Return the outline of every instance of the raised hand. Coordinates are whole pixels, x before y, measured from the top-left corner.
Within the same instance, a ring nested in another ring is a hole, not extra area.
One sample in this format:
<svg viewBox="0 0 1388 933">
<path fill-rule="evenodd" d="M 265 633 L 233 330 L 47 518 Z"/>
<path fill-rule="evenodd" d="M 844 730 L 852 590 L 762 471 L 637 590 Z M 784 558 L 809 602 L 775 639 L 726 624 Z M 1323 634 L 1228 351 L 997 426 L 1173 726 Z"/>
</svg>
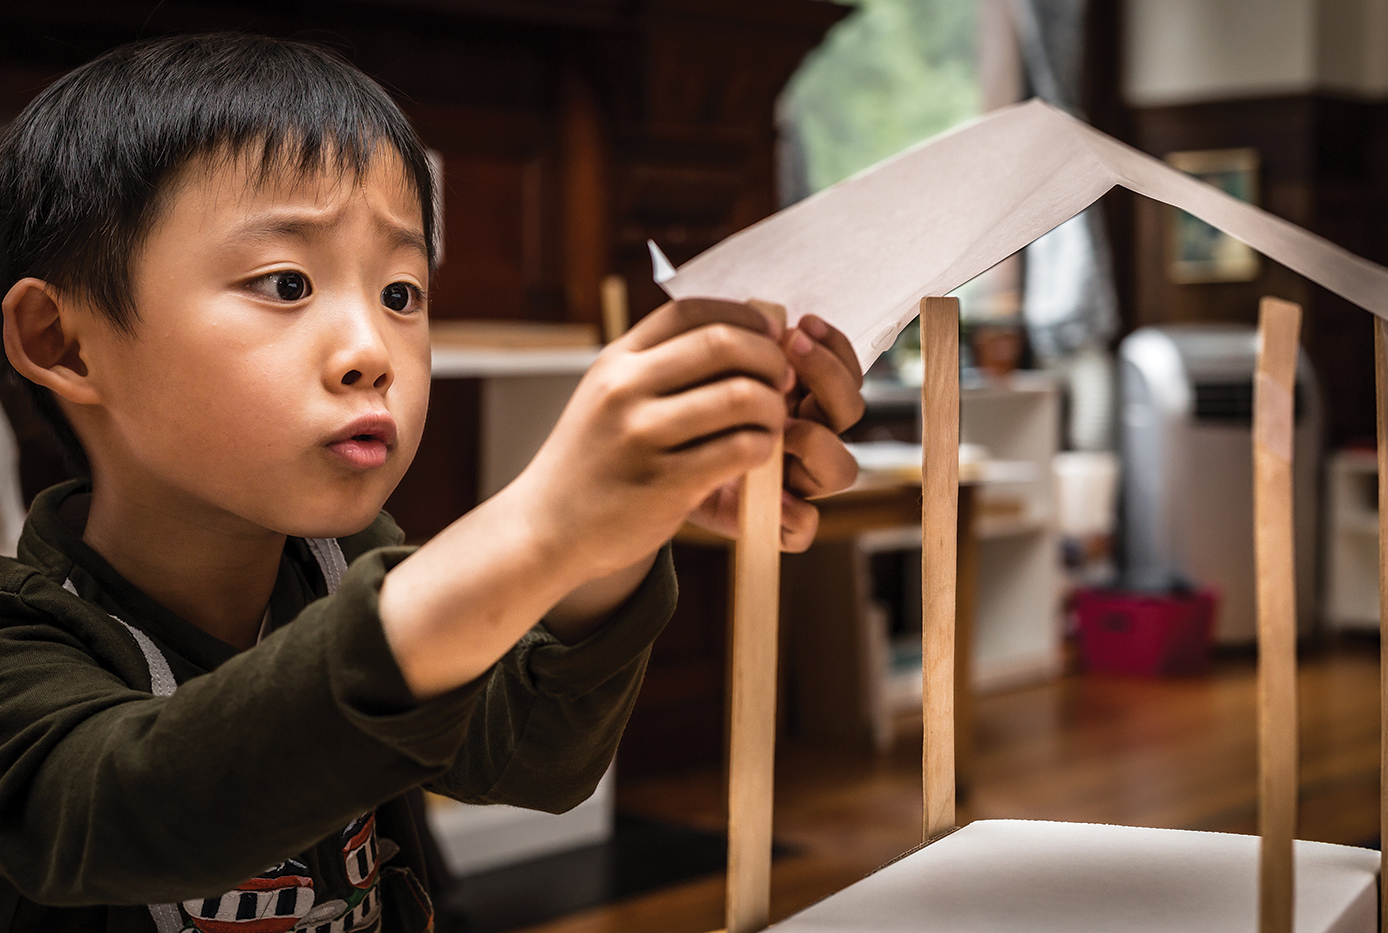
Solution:
<svg viewBox="0 0 1388 933">
<path fill-rule="evenodd" d="M 770 455 L 774 439 L 787 425 L 786 394 L 794 390 L 796 375 L 780 343 L 780 327 L 746 304 L 707 299 L 673 301 L 654 312 L 605 350 L 580 384 L 546 444 L 516 483 L 527 488 L 533 521 L 546 524 L 552 535 L 586 549 L 597 573 L 613 572 L 659 547 L 709 497 Z M 815 385 L 827 385 L 838 402 L 837 382 L 817 377 Z M 822 439 L 796 444 L 806 452 L 822 444 Z M 811 455 L 810 462 L 818 469 L 821 459 Z M 797 440 L 807 432 L 797 427 Z"/>
<path fill-rule="evenodd" d="M 778 339 L 795 373 L 795 382 L 784 398 L 788 416 L 785 425 L 785 487 L 782 499 L 782 548 L 794 552 L 806 550 L 813 540 L 818 524 L 818 509 L 806 499 L 845 489 L 856 479 L 857 465 L 838 436 L 863 416 L 862 372 L 850 342 L 842 333 L 816 316 L 807 315 Z M 736 535 L 739 482 L 735 479 L 724 484 L 700 504 L 689 520 L 697 525 L 730 537 Z"/>
</svg>

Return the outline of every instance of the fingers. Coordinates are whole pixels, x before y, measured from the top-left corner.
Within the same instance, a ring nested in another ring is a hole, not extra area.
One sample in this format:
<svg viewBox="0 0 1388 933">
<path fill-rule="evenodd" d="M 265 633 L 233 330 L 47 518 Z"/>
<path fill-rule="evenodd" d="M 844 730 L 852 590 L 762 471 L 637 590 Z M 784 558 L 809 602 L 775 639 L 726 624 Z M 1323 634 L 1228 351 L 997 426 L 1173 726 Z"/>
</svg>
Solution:
<svg viewBox="0 0 1388 933">
<path fill-rule="evenodd" d="M 784 393 L 794 385 L 795 375 L 779 345 L 768 336 L 756 334 L 742 327 L 723 323 L 714 323 L 684 332 L 635 355 L 640 372 L 638 387 L 655 395 L 667 395 L 726 376 L 740 374 L 756 378 L 778 392 Z"/>
<path fill-rule="evenodd" d="M 781 514 L 781 549 L 786 552 L 801 553 L 808 549 L 813 542 L 818 527 L 819 515 L 818 509 L 814 505 L 783 491 Z"/>
<path fill-rule="evenodd" d="M 779 392 L 752 378 L 737 376 L 710 383 L 670 396 L 649 400 L 630 414 L 631 431 L 644 444 L 657 450 L 677 451 L 710 437 L 744 429 L 761 432 L 769 437 L 782 431 L 786 421 L 785 407 Z"/>
<path fill-rule="evenodd" d="M 737 477 L 724 483 L 712 492 L 688 517 L 689 522 L 728 538 L 735 539 L 738 533 L 738 504 L 742 477 Z"/>
<path fill-rule="evenodd" d="M 701 497 L 690 503 L 692 521 L 724 531 L 734 531 L 739 477 L 771 456 L 776 435 L 785 432 L 786 474 L 782 505 L 782 549 L 796 553 L 809 547 L 818 528 L 819 512 L 805 497 L 824 495 L 850 486 L 857 474 L 856 463 L 836 435 L 862 417 L 861 369 L 848 338 L 816 316 L 806 316 L 794 330 L 782 334 L 781 327 L 747 304 L 711 299 L 687 299 L 665 304 L 615 343 L 607 365 L 590 373 L 600 397 L 606 394 L 622 411 L 622 432 L 655 458 L 654 471 Z M 788 402 L 800 417 L 787 419 Z"/>
<path fill-rule="evenodd" d="M 805 394 L 794 413 L 799 417 L 817 421 L 827 426 L 836 434 L 860 420 L 865 408 L 861 393 L 862 373 L 851 345 L 841 333 L 816 317 L 807 316 L 781 340 Z M 813 337 L 815 331 L 822 335 L 822 339 Z"/>
<path fill-rule="evenodd" d="M 781 328 L 759 311 L 743 303 L 705 298 L 689 298 L 666 303 L 644 318 L 616 343 L 630 350 L 637 351 L 649 349 L 678 335 L 711 324 L 726 324 L 736 326 L 777 339 L 781 336 Z"/>
<path fill-rule="evenodd" d="M 863 374 L 856 352 L 848 338 L 839 330 L 815 315 L 804 315 L 796 326 L 805 332 L 812 338 L 826 347 L 840 359 L 852 375 L 858 386 L 862 386 Z"/>
<path fill-rule="evenodd" d="M 664 455 L 666 469 L 673 473 L 698 478 L 705 487 L 704 497 L 719 487 L 737 480 L 749 470 L 762 464 L 770 457 L 774 448 L 774 435 L 764 430 L 745 429 L 705 438 L 682 450 Z M 691 508 L 698 506 L 696 502 L 691 504 Z"/>
<path fill-rule="evenodd" d="M 692 523 L 726 537 L 736 539 L 739 533 L 738 518 L 738 502 L 741 492 L 741 477 L 724 484 L 710 494 L 688 518 Z M 819 513 L 817 507 L 783 490 L 781 506 L 781 549 L 786 552 L 799 553 L 807 550 L 813 542 L 819 521 Z"/>
<path fill-rule="evenodd" d="M 785 451 L 787 455 L 785 487 L 800 496 L 809 497 L 829 494 L 849 487 L 857 477 L 858 469 L 857 462 L 835 433 L 820 423 L 802 419 L 790 419 L 785 425 Z"/>
</svg>

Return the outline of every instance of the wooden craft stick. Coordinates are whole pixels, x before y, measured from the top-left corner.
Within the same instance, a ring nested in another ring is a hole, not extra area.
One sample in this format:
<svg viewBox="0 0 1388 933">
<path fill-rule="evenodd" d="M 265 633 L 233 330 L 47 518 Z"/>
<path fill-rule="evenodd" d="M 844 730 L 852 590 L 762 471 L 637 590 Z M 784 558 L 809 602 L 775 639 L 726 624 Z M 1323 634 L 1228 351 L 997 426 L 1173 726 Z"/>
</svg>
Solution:
<svg viewBox="0 0 1388 933">
<path fill-rule="evenodd" d="M 926 298 L 921 301 L 920 326 L 924 374 L 922 386 L 922 513 L 923 727 L 923 835 L 925 842 L 955 827 L 954 692 L 959 420 L 959 302 L 953 298 Z"/>
<path fill-rule="evenodd" d="M 1380 760 L 1380 793 L 1385 798 L 1381 804 L 1380 823 L 1381 840 L 1380 901 L 1380 929 L 1388 930 L 1388 885 L 1382 881 L 1388 877 L 1388 845 L 1382 841 L 1388 839 L 1388 321 L 1373 317 L 1374 335 L 1377 417 L 1379 589 L 1380 615 L 1380 703 L 1381 709 Z"/>
<path fill-rule="evenodd" d="M 1296 304 L 1265 297 L 1260 304 L 1259 351 L 1254 400 L 1254 500 L 1258 643 L 1259 832 L 1260 836 L 1259 933 L 1291 933 L 1293 912 L 1293 840 L 1296 828 L 1297 790 L 1296 612 L 1291 468 L 1294 424 L 1294 396 L 1301 310 Z"/>
<path fill-rule="evenodd" d="M 629 307 L 626 281 L 621 275 L 609 274 L 601 279 L 600 292 L 604 343 L 610 343 L 622 336 L 629 328 Z"/>
<path fill-rule="evenodd" d="M 739 535 L 735 549 L 733 615 L 731 646 L 731 712 L 729 730 L 729 829 L 726 910 L 726 933 L 754 933 L 768 926 L 769 912 L 777 663 L 783 446 L 779 440 L 770 459 L 745 476 L 740 496 Z M 785 309 L 779 306 L 761 302 L 749 302 L 785 324 Z"/>
</svg>

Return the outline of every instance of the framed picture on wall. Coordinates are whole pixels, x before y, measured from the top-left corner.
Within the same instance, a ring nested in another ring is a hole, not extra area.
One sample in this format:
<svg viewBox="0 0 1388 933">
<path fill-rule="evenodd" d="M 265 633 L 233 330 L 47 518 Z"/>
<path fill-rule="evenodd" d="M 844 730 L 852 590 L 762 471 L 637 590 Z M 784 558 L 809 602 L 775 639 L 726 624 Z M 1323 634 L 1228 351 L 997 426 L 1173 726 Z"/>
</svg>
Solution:
<svg viewBox="0 0 1388 933">
<path fill-rule="evenodd" d="M 1167 208 L 1167 264 L 1169 279 L 1178 284 L 1249 281 L 1257 277 L 1260 267 L 1258 254 L 1246 245 L 1182 210 Z M 1258 204 L 1259 155 L 1255 148 L 1228 149 L 1173 152 L 1166 156 L 1167 163 L 1248 203 Z"/>
</svg>

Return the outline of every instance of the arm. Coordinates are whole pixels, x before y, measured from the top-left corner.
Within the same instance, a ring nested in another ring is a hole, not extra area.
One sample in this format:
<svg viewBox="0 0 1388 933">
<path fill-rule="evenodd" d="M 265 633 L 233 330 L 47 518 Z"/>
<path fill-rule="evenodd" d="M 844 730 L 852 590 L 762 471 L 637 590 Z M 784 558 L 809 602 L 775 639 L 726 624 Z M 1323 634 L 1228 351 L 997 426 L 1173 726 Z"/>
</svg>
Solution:
<svg viewBox="0 0 1388 933">
<path fill-rule="evenodd" d="M 784 334 L 748 305 L 694 298 L 665 305 L 608 348 L 581 383 L 548 441 L 517 480 L 447 529 L 388 577 L 382 592 L 382 617 L 392 649 L 416 695 L 425 698 L 482 673 L 541 616 L 560 642 L 575 643 L 590 635 L 645 577 L 657 549 L 688 518 L 727 534 L 736 528 L 736 489 L 740 476 L 770 453 L 772 435 L 784 431 L 789 461 L 783 542 L 788 550 L 804 550 L 813 538 L 818 512 L 803 498 L 847 487 L 857 467 L 836 435 L 862 415 L 861 370 L 844 335 L 812 315 Z"/>
<path fill-rule="evenodd" d="M 648 560 L 710 493 L 767 457 L 787 418 L 783 396 L 795 380 L 770 322 L 749 306 L 713 300 L 688 300 L 665 305 L 607 348 L 580 384 L 548 440 L 526 470 L 506 488 L 441 533 L 388 575 L 381 593 L 382 622 L 392 650 L 415 696 L 426 699 L 477 677 L 503 656 L 530 627 L 586 583 L 619 575 L 629 584 L 633 566 Z M 565 640 L 581 640 L 596 627 L 603 599 L 568 615 L 566 602 L 555 622 Z"/>
<path fill-rule="evenodd" d="M 674 610 L 677 586 L 668 546 L 658 554 L 653 569 L 634 592 L 595 632 L 576 644 L 564 645 L 538 626 L 490 672 L 485 705 L 476 711 L 469 725 L 468 738 L 452 769 L 429 787 L 433 790 L 472 803 L 503 803 L 556 812 L 571 808 L 589 797 L 611 761 L 641 685 L 652 642 Z"/>
<path fill-rule="evenodd" d="M 308 850 L 364 811 L 418 784 L 435 782 L 442 792 L 480 802 L 511 802 L 558 811 L 585 800 L 608 763 L 638 687 L 650 645 L 674 607 L 675 587 L 668 553 L 602 632 L 569 648 L 535 629 L 484 677 L 425 703 L 416 703 L 389 653 L 376 611 L 380 581 L 411 551 L 384 547 L 354 560 L 337 594 L 312 603 L 296 620 L 209 673 L 187 679 L 170 698 L 150 696 L 146 660 L 121 625 L 36 573 L 0 564 L 0 872 L 29 900 L 57 906 L 164 903 L 224 891 L 286 857 Z"/>
<path fill-rule="evenodd" d="M 807 499 L 848 488 L 857 476 L 857 465 L 837 435 L 861 419 L 865 407 L 860 391 L 864 377 L 850 342 L 841 332 L 811 314 L 782 335 L 779 342 L 791 364 L 796 381 L 786 396 L 788 416 L 785 429 L 786 474 L 783 507 L 783 550 L 800 553 L 812 543 L 818 523 L 818 511 Z M 561 599 L 545 617 L 545 624 L 560 641 L 569 645 L 584 638 L 633 592 L 653 566 L 654 553 L 615 573 L 584 583 Z M 688 517 L 688 521 L 729 537 L 736 537 L 739 476 L 717 488 Z"/>
<path fill-rule="evenodd" d="M 549 810 L 562 810 L 586 799 L 610 762 L 634 702 L 652 640 L 674 607 L 674 576 L 667 548 L 658 558 L 646 558 L 628 570 L 590 582 L 569 595 L 545 617 L 545 628 L 559 637 L 539 643 L 530 636 L 494 670 L 488 696 L 506 694 L 508 717 L 524 709 L 524 719 L 473 725 L 464 760 L 432 789 L 472 802 L 509 803 Z M 802 551 L 814 536 L 818 511 L 802 497 L 846 488 L 856 475 L 856 465 L 836 435 L 862 415 L 861 374 L 849 342 L 838 331 L 809 316 L 780 340 L 796 372 L 798 382 L 786 398 L 793 416 L 787 428 L 788 461 L 783 547 Z M 732 536 L 736 530 L 737 479 L 706 498 L 690 519 Z"/>
</svg>

